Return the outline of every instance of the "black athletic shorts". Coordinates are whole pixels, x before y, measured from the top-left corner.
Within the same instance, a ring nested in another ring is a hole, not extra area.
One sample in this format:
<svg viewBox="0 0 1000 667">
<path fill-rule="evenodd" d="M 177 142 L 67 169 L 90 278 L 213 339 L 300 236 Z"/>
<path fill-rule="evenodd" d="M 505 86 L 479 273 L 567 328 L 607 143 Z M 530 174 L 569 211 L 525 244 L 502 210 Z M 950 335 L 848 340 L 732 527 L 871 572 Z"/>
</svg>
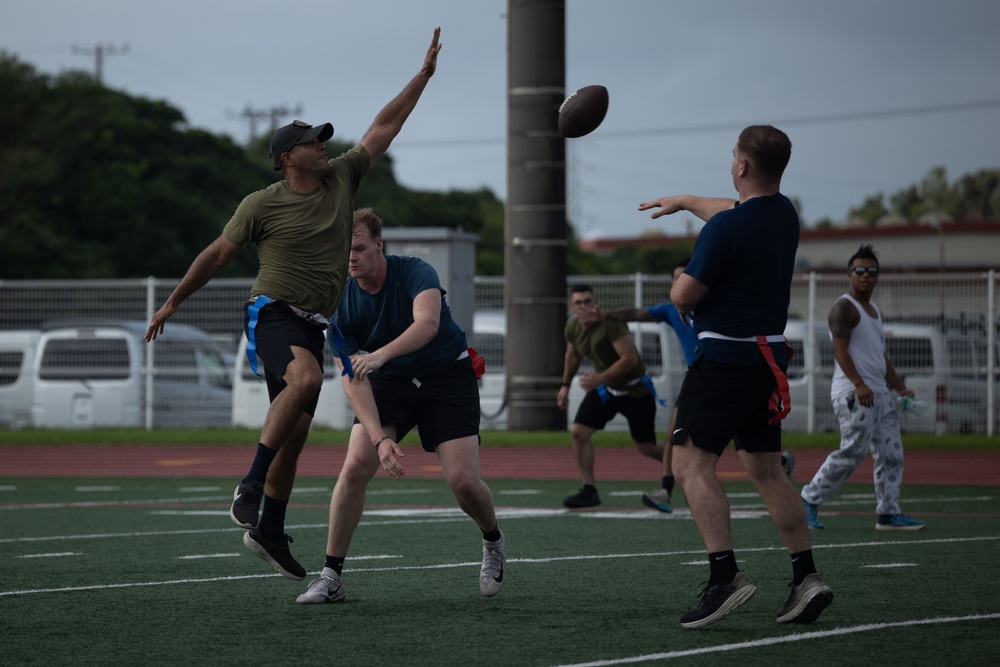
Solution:
<svg viewBox="0 0 1000 667">
<path fill-rule="evenodd" d="M 603 402 L 596 390 L 590 390 L 585 396 L 578 409 L 573 422 L 597 430 L 602 430 L 610 420 L 620 413 L 626 418 L 631 436 L 634 442 L 656 442 L 655 421 L 656 402 L 650 392 L 636 399 L 627 395 L 619 396 L 612 396 L 608 402 Z"/>
<path fill-rule="evenodd" d="M 738 365 L 716 362 L 700 357 L 690 366 L 683 381 L 677 403 L 678 413 L 672 440 L 673 445 L 682 444 L 689 435 L 694 445 L 704 450 L 720 455 L 732 440 L 736 447 L 752 453 L 781 451 L 781 433 L 780 422 L 773 425 L 768 424 L 773 415 L 769 407 L 769 399 L 778 385 L 769 365 L 762 356 L 759 364 Z"/>
<path fill-rule="evenodd" d="M 416 426 L 423 450 L 433 453 L 441 443 L 470 436 L 479 436 L 480 408 L 479 389 L 470 357 L 466 357 L 453 362 L 435 374 L 419 378 L 400 376 L 387 376 L 377 372 L 368 376 L 372 389 L 382 426 L 394 426 L 397 436 L 398 443 Z"/>
<path fill-rule="evenodd" d="M 295 346 L 309 350 L 317 360 L 322 372 L 325 341 L 324 327 L 310 322 L 294 313 L 286 302 L 275 300 L 262 307 L 258 313 L 258 319 L 254 332 L 256 351 L 262 365 L 270 401 L 274 400 L 281 391 L 287 386 L 283 379 L 287 365 L 295 358 L 290 347 Z M 319 391 L 316 396 L 311 400 L 304 410 L 310 417 L 314 416 L 318 401 Z M 249 336 L 247 329 L 249 322 L 249 313 L 246 313 L 244 323 L 245 333 Z"/>
</svg>

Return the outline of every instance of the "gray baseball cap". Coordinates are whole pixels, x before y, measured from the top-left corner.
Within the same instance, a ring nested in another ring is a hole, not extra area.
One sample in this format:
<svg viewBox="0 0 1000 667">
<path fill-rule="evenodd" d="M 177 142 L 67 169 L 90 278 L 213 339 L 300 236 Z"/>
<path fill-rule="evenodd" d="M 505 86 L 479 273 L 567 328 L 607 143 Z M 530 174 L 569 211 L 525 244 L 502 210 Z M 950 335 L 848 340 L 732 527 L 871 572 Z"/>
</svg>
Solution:
<svg viewBox="0 0 1000 667">
<path fill-rule="evenodd" d="M 317 138 L 323 142 L 329 140 L 335 132 L 332 124 L 327 123 L 317 126 L 312 126 L 300 120 L 295 120 L 290 124 L 282 127 L 275 131 L 270 141 L 270 156 L 276 171 L 281 170 L 281 155 L 297 145 L 310 142 Z"/>
</svg>

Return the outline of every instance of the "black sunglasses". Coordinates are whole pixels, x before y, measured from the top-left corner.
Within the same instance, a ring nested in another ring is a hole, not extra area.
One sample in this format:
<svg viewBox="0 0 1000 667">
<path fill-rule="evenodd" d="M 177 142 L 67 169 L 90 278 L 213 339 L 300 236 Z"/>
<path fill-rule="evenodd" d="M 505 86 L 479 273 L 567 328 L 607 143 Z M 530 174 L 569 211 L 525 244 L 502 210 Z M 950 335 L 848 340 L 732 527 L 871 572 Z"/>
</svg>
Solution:
<svg viewBox="0 0 1000 667">
<path fill-rule="evenodd" d="M 853 273 L 859 276 L 863 275 L 867 272 L 871 276 L 877 277 L 880 271 L 878 267 L 861 267 L 859 266 L 852 269 Z"/>
</svg>

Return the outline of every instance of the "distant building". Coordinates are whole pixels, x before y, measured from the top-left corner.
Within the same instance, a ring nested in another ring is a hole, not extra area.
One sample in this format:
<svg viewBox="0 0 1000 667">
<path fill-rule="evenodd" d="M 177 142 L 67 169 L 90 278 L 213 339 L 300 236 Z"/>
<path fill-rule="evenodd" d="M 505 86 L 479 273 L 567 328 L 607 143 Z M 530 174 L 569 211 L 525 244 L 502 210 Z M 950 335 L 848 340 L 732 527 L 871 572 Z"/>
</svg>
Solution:
<svg viewBox="0 0 1000 667">
<path fill-rule="evenodd" d="M 994 269 L 1000 270 L 1000 221 L 965 221 L 961 222 L 944 222 L 939 225 L 926 224 L 883 226 L 869 228 L 804 229 L 801 234 L 796 263 L 800 271 L 839 271 L 845 268 L 847 260 L 862 244 L 871 244 L 878 254 L 880 262 L 892 271 L 974 271 Z M 595 238 L 578 240 L 581 251 L 605 256 L 620 248 L 635 247 L 668 247 L 681 242 L 693 243 L 697 236 L 645 235 L 631 238 Z"/>
</svg>

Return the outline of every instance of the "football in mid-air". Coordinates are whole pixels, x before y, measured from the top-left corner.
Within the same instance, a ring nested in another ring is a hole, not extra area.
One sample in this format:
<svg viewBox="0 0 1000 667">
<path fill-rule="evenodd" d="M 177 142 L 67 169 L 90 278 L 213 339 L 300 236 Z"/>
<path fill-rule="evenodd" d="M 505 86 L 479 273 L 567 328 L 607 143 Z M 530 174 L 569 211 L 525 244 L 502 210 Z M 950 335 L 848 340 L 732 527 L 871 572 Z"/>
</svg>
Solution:
<svg viewBox="0 0 1000 667">
<path fill-rule="evenodd" d="M 609 95 L 606 87 L 599 85 L 591 85 L 582 88 L 573 93 L 560 105 L 558 113 L 558 131 L 564 138 L 576 138 L 584 136 L 594 131 L 602 122 L 607 112 L 609 104 Z"/>
</svg>

